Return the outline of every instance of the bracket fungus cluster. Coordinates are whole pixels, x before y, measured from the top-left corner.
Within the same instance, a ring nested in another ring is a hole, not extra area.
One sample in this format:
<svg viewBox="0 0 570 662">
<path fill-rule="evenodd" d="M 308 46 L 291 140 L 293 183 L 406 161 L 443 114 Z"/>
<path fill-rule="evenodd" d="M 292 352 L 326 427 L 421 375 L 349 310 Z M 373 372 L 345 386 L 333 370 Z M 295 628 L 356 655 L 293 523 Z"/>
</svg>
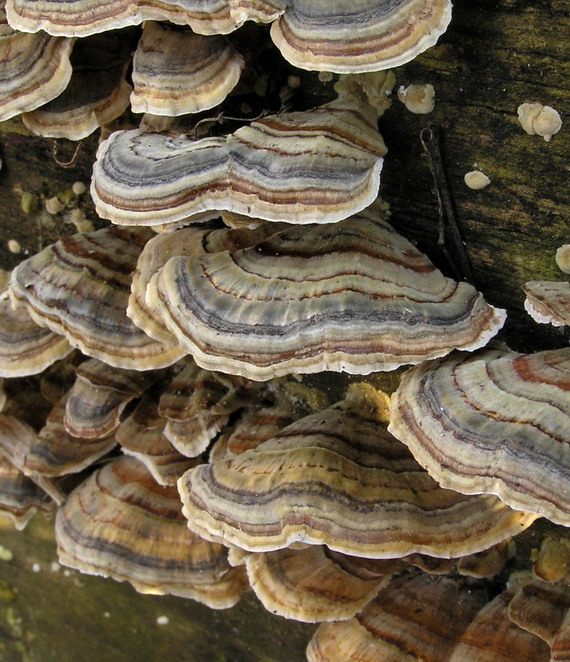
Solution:
<svg viewBox="0 0 570 662">
<path fill-rule="evenodd" d="M 545 588 L 548 563 L 527 580 L 507 579 L 516 538 L 542 516 L 561 526 L 570 526 L 570 355 L 567 349 L 525 354 L 484 348 L 502 328 L 507 312 L 490 305 L 473 285 L 447 277 L 388 223 L 389 211 L 378 195 L 386 147 L 377 122 L 388 108 L 396 77 L 386 69 L 405 63 L 436 42 L 451 19 L 450 0 L 185 0 L 181 2 L 105 0 L 8 0 L 0 21 L 0 58 L 8 72 L 0 79 L 0 119 L 23 113 L 22 122 L 36 134 L 79 140 L 124 113 L 147 113 L 139 127 L 105 132 L 94 163 L 91 192 L 103 228 L 67 236 L 22 261 L 11 273 L 8 289 L 0 299 L 0 377 L 8 382 L 0 416 L 0 509 L 21 529 L 37 509 L 56 509 L 56 537 L 60 562 L 81 571 L 129 582 L 140 592 L 190 597 L 217 609 L 231 607 L 251 588 L 269 612 L 320 625 L 307 650 L 309 662 L 335 662 L 421 659 L 430 662 L 534 662 L 568 659 L 568 585 L 563 571 Z M 309 70 L 347 74 L 335 82 L 336 100 L 289 113 L 284 94 L 281 108 L 226 130 L 203 114 L 238 91 L 248 58 L 231 34 L 247 21 L 270 24 L 269 36 L 290 64 Z M 568 283 L 526 283 L 527 308 L 537 320 L 568 325 Z M 28 423 L 9 380 L 33 375 L 44 413 Z M 337 399 L 298 376 L 326 371 L 348 373 Z M 392 398 L 375 386 L 378 374 L 407 367 Z M 570 272 L 567 245 L 556 254 L 561 270 Z M 433 108 L 433 86 L 422 86 L 428 97 L 421 111 Z"/>
</svg>

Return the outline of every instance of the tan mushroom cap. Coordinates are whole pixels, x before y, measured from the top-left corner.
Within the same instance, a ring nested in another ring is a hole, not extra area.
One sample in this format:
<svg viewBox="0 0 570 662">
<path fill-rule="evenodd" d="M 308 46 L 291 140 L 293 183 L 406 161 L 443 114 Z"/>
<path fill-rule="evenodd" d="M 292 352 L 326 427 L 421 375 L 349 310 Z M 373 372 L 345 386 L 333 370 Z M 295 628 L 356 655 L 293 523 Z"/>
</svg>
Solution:
<svg viewBox="0 0 570 662">
<path fill-rule="evenodd" d="M 365 385 L 352 385 L 347 399 L 324 411 L 308 416 L 285 428 L 272 439 L 250 451 L 190 470 L 177 482 L 189 527 L 204 537 L 252 551 L 274 551 L 298 542 L 327 545 L 330 549 L 347 554 L 371 558 L 397 558 L 417 552 L 445 558 L 467 555 L 486 548 L 528 527 L 537 516 L 512 511 L 495 497 L 468 497 L 441 488 L 420 468 L 406 448 L 387 433 L 381 420 L 386 396 Z"/>
<path fill-rule="evenodd" d="M 0 515 L 7 517 L 11 520 L 17 530 L 23 530 L 31 518 L 39 509 L 48 511 L 53 509 L 54 503 L 49 498 L 47 494 L 4 457 L 0 457 Z"/>
<path fill-rule="evenodd" d="M 41 136 L 74 140 L 81 140 L 103 125 L 117 118 L 128 107 L 131 90 L 125 79 L 126 70 L 129 64 L 134 33 L 123 31 L 120 36 L 115 33 L 107 33 L 78 41 L 75 45 L 71 58 L 73 72 L 69 83 L 63 92 L 51 101 L 33 111 L 24 114 L 22 120 L 27 128 Z"/>
<path fill-rule="evenodd" d="M 570 282 L 546 281 L 529 281 L 523 287 L 526 297 L 524 305 L 526 310 L 537 323 L 549 323 L 557 327 L 566 325 L 570 325 Z"/>
<path fill-rule="evenodd" d="M 80 349 L 86 354 L 116 367 L 145 370 L 169 365 L 179 358 L 179 347 L 156 342 L 139 329 L 126 315 L 131 279 L 139 254 L 152 232 L 143 228 L 131 229 L 111 227 L 93 232 L 76 234 L 62 239 L 17 266 L 12 273 L 10 293 L 13 305 L 24 305 L 36 323 L 66 337 L 71 345 Z"/>
<path fill-rule="evenodd" d="M 363 97 L 361 86 L 359 95 L 353 90 L 341 93 L 338 99 L 315 109 L 267 117 L 242 127 L 226 137 L 210 137 L 194 140 L 186 136 L 150 133 L 139 130 L 117 131 L 99 146 L 94 167 L 91 192 L 99 215 L 121 225 L 163 225 L 192 220 L 193 215 L 203 220 L 205 213 L 224 210 L 259 219 L 300 224 L 336 222 L 370 205 L 377 196 L 383 159 L 386 148 L 377 128 L 378 110 Z M 382 89 L 392 77 L 377 73 L 377 89 Z M 389 102 L 383 93 L 382 112 Z"/>
<path fill-rule="evenodd" d="M 44 426 L 37 435 L 37 440 L 27 451 L 24 463 L 24 472 L 28 475 L 40 475 L 52 477 L 60 476 L 81 471 L 108 453 L 116 444 L 116 440 L 112 435 L 91 439 L 74 437 L 67 432 L 64 425 L 64 417 L 69 394 L 66 394 L 54 407 L 48 417 Z"/>
<path fill-rule="evenodd" d="M 143 465 L 133 457 L 121 456 L 97 471 L 72 492 L 64 506 L 58 510 L 56 521 L 56 537 L 60 562 L 87 574 L 103 575 L 121 581 L 128 581 L 142 593 L 169 594 L 192 598 L 214 608 L 228 608 L 236 603 L 247 586 L 244 568 L 231 568 L 227 562 L 227 549 L 221 545 L 204 541 L 189 531 L 180 510 L 180 504 L 175 488 L 158 485 Z"/>
<path fill-rule="evenodd" d="M 19 377 L 37 374 L 56 361 L 63 358 L 72 352 L 73 348 L 64 337 L 36 324 L 32 319 L 26 309 L 20 308 L 13 311 L 8 299 L 0 299 L 0 376 L 7 377 Z"/>
<path fill-rule="evenodd" d="M 147 299 L 182 346 L 203 368 L 237 374 L 253 380 L 266 380 L 291 373 L 311 373 L 330 370 L 361 374 L 390 370 L 447 354 L 455 348 L 470 350 L 483 346 L 502 327 L 506 313 L 489 305 L 471 285 L 444 277 L 423 254 L 384 221 L 381 206 L 377 203 L 360 214 L 332 225 L 316 225 L 285 230 L 250 248 L 199 257 L 173 257 L 148 284 Z"/>
<path fill-rule="evenodd" d="M 513 508 L 536 513 L 566 526 L 570 524 L 570 348 L 525 355 L 487 350 L 471 357 L 459 356 L 413 368 L 404 374 L 399 388 L 392 398 L 390 431 L 408 446 L 416 458 L 442 486 L 467 494 L 495 494 Z"/>
<path fill-rule="evenodd" d="M 165 419 L 158 414 L 158 399 L 156 394 L 152 392 L 147 392 L 130 415 L 120 425 L 116 432 L 115 436 L 125 454 L 133 456 L 144 465 L 159 485 L 174 485 L 184 472 L 196 464 L 195 460 L 188 458 L 175 449 L 164 434 Z"/>
<path fill-rule="evenodd" d="M 476 578 L 493 577 L 500 573 L 506 565 L 507 561 L 515 555 L 516 550 L 514 541 L 506 540 L 490 548 L 479 553 L 460 558 L 457 562 L 457 570 L 459 574 Z"/>
<path fill-rule="evenodd" d="M 205 36 L 166 24 L 146 22 L 134 56 L 132 77 L 134 89 L 130 98 L 132 111 L 138 113 L 150 113 L 157 115 L 177 116 L 189 113 L 197 113 L 214 107 L 222 102 L 238 82 L 245 63 L 243 59 L 227 39 L 220 35 Z"/>
<path fill-rule="evenodd" d="M 410 574 L 392 579 L 368 605 L 352 620 L 321 624 L 307 647 L 307 658 L 309 662 L 376 662 L 383 660 L 394 662 L 409 662 L 417 660 L 425 660 L 431 662 L 448 662 L 458 641 L 486 601 L 485 592 L 467 586 L 464 581 L 423 574 Z M 476 662 L 471 658 L 463 658 L 462 662 Z"/>
<path fill-rule="evenodd" d="M 74 39 L 55 38 L 44 33 L 28 34 L 17 32 L 7 24 L 3 1 L 0 6 L 0 67 L 2 71 L 2 78 L 0 82 L 0 121 L 4 121 L 18 114 L 35 109 L 59 95 L 68 85 L 72 72 L 70 57 Z"/>
<path fill-rule="evenodd" d="M 0 414 L 0 454 L 50 496 L 58 504 L 65 502 L 65 495 L 59 486 L 49 477 L 35 473 L 29 469 L 27 465 L 31 450 L 35 448 L 42 447 L 37 434 L 31 426 L 13 416 L 5 414 Z"/>
<path fill-rule="evenodd" d="M 332 552 L 321 546 L 311 546 L 304 549 L 285 549 L 272 552 L 247 554 L 245 558 L 245 565 L 251 587 L 268 611 L 281 616 L 305 622 L 315 622 L 350 619 L 375 597 L 388 576 L 403 566 L 401 562 L 388 559 L 372 560 L 351 557 Z"/>
<path fill-rule="evenodd" d="M 565 582 L 551 584 L 536 580 L 522 586 L 514 596 L 508 607 L 508 613 L 511 620 L 521 628 L 539 637 L 548 644 L 551 650 L 550 662 L 560 662 L 570 660 L 570 585 Z"/>
<path fill-rule="evenodd" d="M 167 329 L 158 313 L 146 298 L 147 287 L 152 277 L 173 256 L 188 256 L 202 255 L 227 250 L 235 250 L 253 245 L 283 228 L 283 224 L 267 224 L 254 230 L 244 229 L 203 229 L 196 227 L 184 228 L 174 232 L 165 232 L 154 237 L 146 243 L 138 259 L 136 269 L 133 275 L 127 311 L 129 318 L 150 337 L 164 343 L 177 344 L 175 336 Z M 187 353 L 181 347 L 180 352 L 181 357 Z"/>
<path fill-rule="evenodd" d="M 210 442 L 228 422 L 229 415 L 243 404 L 241 392 L 242 382 L 236 380 L 232 381 L 224 376 L 200 369 L 194 362 L 190 362 L 184 368 L 171 382 L 161 395 L 159 400 L 158 413 L 167 420 L 164 430 L 164 435 L 180 453 L 189 457 L 196 457 L 206 449 Z"/>
<path fill-rule="evenodd" d="M 376 71 L 402 65 L 436 43 L 438 39 L 445 31 L 451 19 L 451 2 L 446 0 L 366 0 L 356 3 L 349 0 L 337 0 L 333 3 L 322 0 L 292 0 L 284 14 L 272 25 L 271 34 L 273 40 L 285 58 L 295 66 L 305 69 L 343 73 Z"/>
<path fill-rule="evenodd" d="M 510 587 L 501 593 L 484 607 L 476 616 L 461 637 L 448 662 L 550 662 L 550 651 L 548 645 L 538 637 L 531 633 L 524 630 L 509 619 L 509 605 L 516 592 L 516 588 Z"/>
<path fill-rule="evenodd" d="M 558 581 L 564 579 L 570 580 L 570 536 L 566 530 L 567 535 L 559 539 L 555 539 L 548 537 L 544 538 L 532 569 L 534 573 L 538 578 L 548 582 Z"/>
<path fill-rule="evenodd" d="M 76 380 L 69 393 L 65 411 L 64 424 L 68 433 L 76 437 L 88 439 L 97 439 L 108 436 L 118 428 L 123 410 L 131 400 L 142 395 L 147 388 L 160 377 L 154 372 L 144 372 L 115 368 L 95 359 L 89 359 L 77 367 Z"/>
</svg>

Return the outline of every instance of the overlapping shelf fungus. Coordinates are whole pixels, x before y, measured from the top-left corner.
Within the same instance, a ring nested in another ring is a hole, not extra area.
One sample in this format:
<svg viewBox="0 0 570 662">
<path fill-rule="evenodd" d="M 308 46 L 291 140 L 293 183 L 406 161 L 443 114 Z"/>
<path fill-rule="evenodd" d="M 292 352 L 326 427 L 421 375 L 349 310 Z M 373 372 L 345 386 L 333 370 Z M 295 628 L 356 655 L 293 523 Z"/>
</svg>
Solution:
<svg viewBox="0 0 570 662">
<path fill-rule="evenodd" d="M 487 346 L 502 329 L 507 312 L 489 304 L 474 285 L 448 277 L 388 222 L 391 211 L 378 195 L 387 149 L 377 123 L 389 106 L 396 75 L 387 69 L 407 62 L 436 42 L 451 20 L 450 0 L 152 0 L 7 0 L 0 21 L 0 59 L 7 69 L 0 81 L 0 119 L 22 115 L 23 124 L 39 136 L 82 140 L 102 127 L 90 186 L 100 228 L 63 237 L 17 264 L 0 295 L 0 511 L 22 529 L 37 510 L 54 511 L 59 562 L 80 571 L 130 583 L 139 592 L 190 597 L 215 609 L 232 608 L 251 589 L 269 612 L 319 626 L 307 647 L 307 661 L 543 662 L 569 660 L 570 500 L 570 355 L 567 349 L 524 354 Z M 264 97 L 267 90 L 250 75 L 276 47 L 293 66 L 337 75 L 327 97 L 291 110 L 288 95 L 302 83 L 289 64 L 278 103 L 251 120 L 242 90 Z M 525 284 L 528 311 L 539 323 L 568 324 L 568 283 L 533 281 Z M 534 569 L 516 562 L 517 542 L 543 516 L 556 533 L 536 553 Z M 266 42 L 256 59 L 233 33 L 247 21 L 271 25 L 250 32 Z M 422 112 L 433 110 L 433 85 L 412 84 L 406 94 L 425 97 Z M 67 202 L 50 196 L 45 211 L 61 214 Z M 561 270 L 570 271 L 567 244 L 556 253 Z"/>
</svg>

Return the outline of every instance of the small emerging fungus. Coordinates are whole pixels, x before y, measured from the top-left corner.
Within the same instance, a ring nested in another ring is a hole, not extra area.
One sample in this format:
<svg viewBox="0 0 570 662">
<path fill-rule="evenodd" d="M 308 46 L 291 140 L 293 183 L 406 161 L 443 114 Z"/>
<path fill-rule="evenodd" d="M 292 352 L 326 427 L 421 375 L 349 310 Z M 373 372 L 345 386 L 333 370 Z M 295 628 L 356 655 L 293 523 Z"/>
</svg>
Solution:
<svg viewBox="0 0 570 662">
<path fill-rule="evenodd" d="M 407 87 L 400 86 L 397 93 L 399 99 L 410 112 L 417 114 L 428 114 L 432 112 L 435 106 L 435 91 L 433 85 L 429 84 L 412 84 Z"/>
<path fill-rule="evenodd" d="M 558 327 L 566 325 L 570 325 L 570 283 L 558 281 L 528 281 L 523 287 L 526 297 L 524 304 L 525 309 L 534 320 L 539 323 L 548 323 Z"/>
<path fill-rule="evenodd" d="M 544 106 L 540 103 L 524 103 L 519 106 L 517 110 L 519 122 L 524 130 L 529 134 L 542 136 L 546 142 L 549 142 L 554 134 L 558 133 L 562 126 L 562 121 L 558 112 L 553 108 L 549 106 Z"/>
<path fill-rule="evenodd" d="M 564 244 L 557 249 L 555 258 L 557 266 L 565 273 L 570 274 L 570 244 Z"/>
<path fill-rule="evenodd" d="M 221 36 L 206 36 L 195 34 L 188 30 L 154 22 L 145 22 L 143 33 L 134 56 L 132 74 L 134 90 L 131 96 L 132 112 L 159 115 L 176 116 L 188 113 L 197 113 L 214 107 L 223 101 L 239 80 L 244 61 L 227 39 Z"/>
<path fill-rule="evenodd" d="M 48 511 L 53 510 L 54 504 L 43 490 L 5 458 L 0 456 L 0 515 L 7 517 L 11 520 L 17 530 L 22 530 L 38 510 Z"/>
<path fill-rule="evenodd" d="M 470 188 L 476 190 L 480 190 L 488 186 L 491 182 L 488 176 L 484 173 L 480 171 L 470 171 L 464 175 L 464 180 L 466 185 Z"/>
<path fill-rule="evenodd" d="M 467 494 L 495 494 L 513 508 L 536 513 L 567 527 L 570 523 L 570 348 L 529 355 L 489 351 L 466 357 L 461 356 L 421 365 L 406 372 L 391 402 L 391 419 L 389 430 L 409 447 L 416 458 L 442 486 Z"/>
</svg>

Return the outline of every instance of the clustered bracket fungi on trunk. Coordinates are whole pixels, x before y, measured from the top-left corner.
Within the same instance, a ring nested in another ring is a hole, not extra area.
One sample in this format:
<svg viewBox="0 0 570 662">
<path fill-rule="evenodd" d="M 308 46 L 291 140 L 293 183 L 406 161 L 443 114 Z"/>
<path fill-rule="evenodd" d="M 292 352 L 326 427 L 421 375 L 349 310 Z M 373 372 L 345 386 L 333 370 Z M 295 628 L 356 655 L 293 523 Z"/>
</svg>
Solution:
<svg viewBox="0 0 570 662">
<path fill-rule="evenodd" d="M 502 591 L 482 579 L 508 570 L 515 537 L 540 517 L 570 526 L 570 353 L 565 349 L 526 355 L 484 348 L 504 324 L 506 313 L 489 305 L 473 286 L 448 278 L 386 222 L 390 212 L 377 196 L 386 148 L 378 126 L 396 79 L 388 69 L 403 64 L 436 43 L 451 19 L 450 0 L 159 0 L 6 0 L 0 15 L 0 120 L 18 116 L 37 135 L 79 140 L 116 119 L 127 108 L 146 115 L 139 128 L 110 131 L 99 146 L 90 187 L 97 212 L 112 225 L 61 239 L 15 267 L 0 300 L 0 379 L 38 375 L 39 397 L 52 408 L 39 426 L 19 419 L 10 389 L 0 397 L 0 511 L 22 529 L 36 510 L 57 510 L 55 527 L 60 562 L 83 572 L 130 582 L 139 592 L 187 596 L 217 609 L 232 607 L 250 587 L 270 612 L 320 625 L 307 650 L 308 662 L 421 659 L 431 662 L 568 660 L 570 592 L 564 562 L 553 568 L 545 547 L 533 573 L 513 574 Z M 344 75 L 335 83 L 336 99 L 313 109 L 264 115 L 223 134 L 205 117 L 184 131 L 184 116 L 215 108 L 237 89 L 248 57 L 234 45 L 231 34 L 247 21 L 270 24 L 270 38 L 292 66 Z M 290 376 L 331 370 L 363 376 L 408 366 L 392 399 L 361 376 L 335 405 L 321 391 Z M 532 282 L 525 285 L 527 311 L 540 323 L 569 324 L 568 283 Z M 65 476 L 91 472 L 69 495 Z M 567 244 L 556 252 L 561 270 L 570 273 Z"/>
</svg>

